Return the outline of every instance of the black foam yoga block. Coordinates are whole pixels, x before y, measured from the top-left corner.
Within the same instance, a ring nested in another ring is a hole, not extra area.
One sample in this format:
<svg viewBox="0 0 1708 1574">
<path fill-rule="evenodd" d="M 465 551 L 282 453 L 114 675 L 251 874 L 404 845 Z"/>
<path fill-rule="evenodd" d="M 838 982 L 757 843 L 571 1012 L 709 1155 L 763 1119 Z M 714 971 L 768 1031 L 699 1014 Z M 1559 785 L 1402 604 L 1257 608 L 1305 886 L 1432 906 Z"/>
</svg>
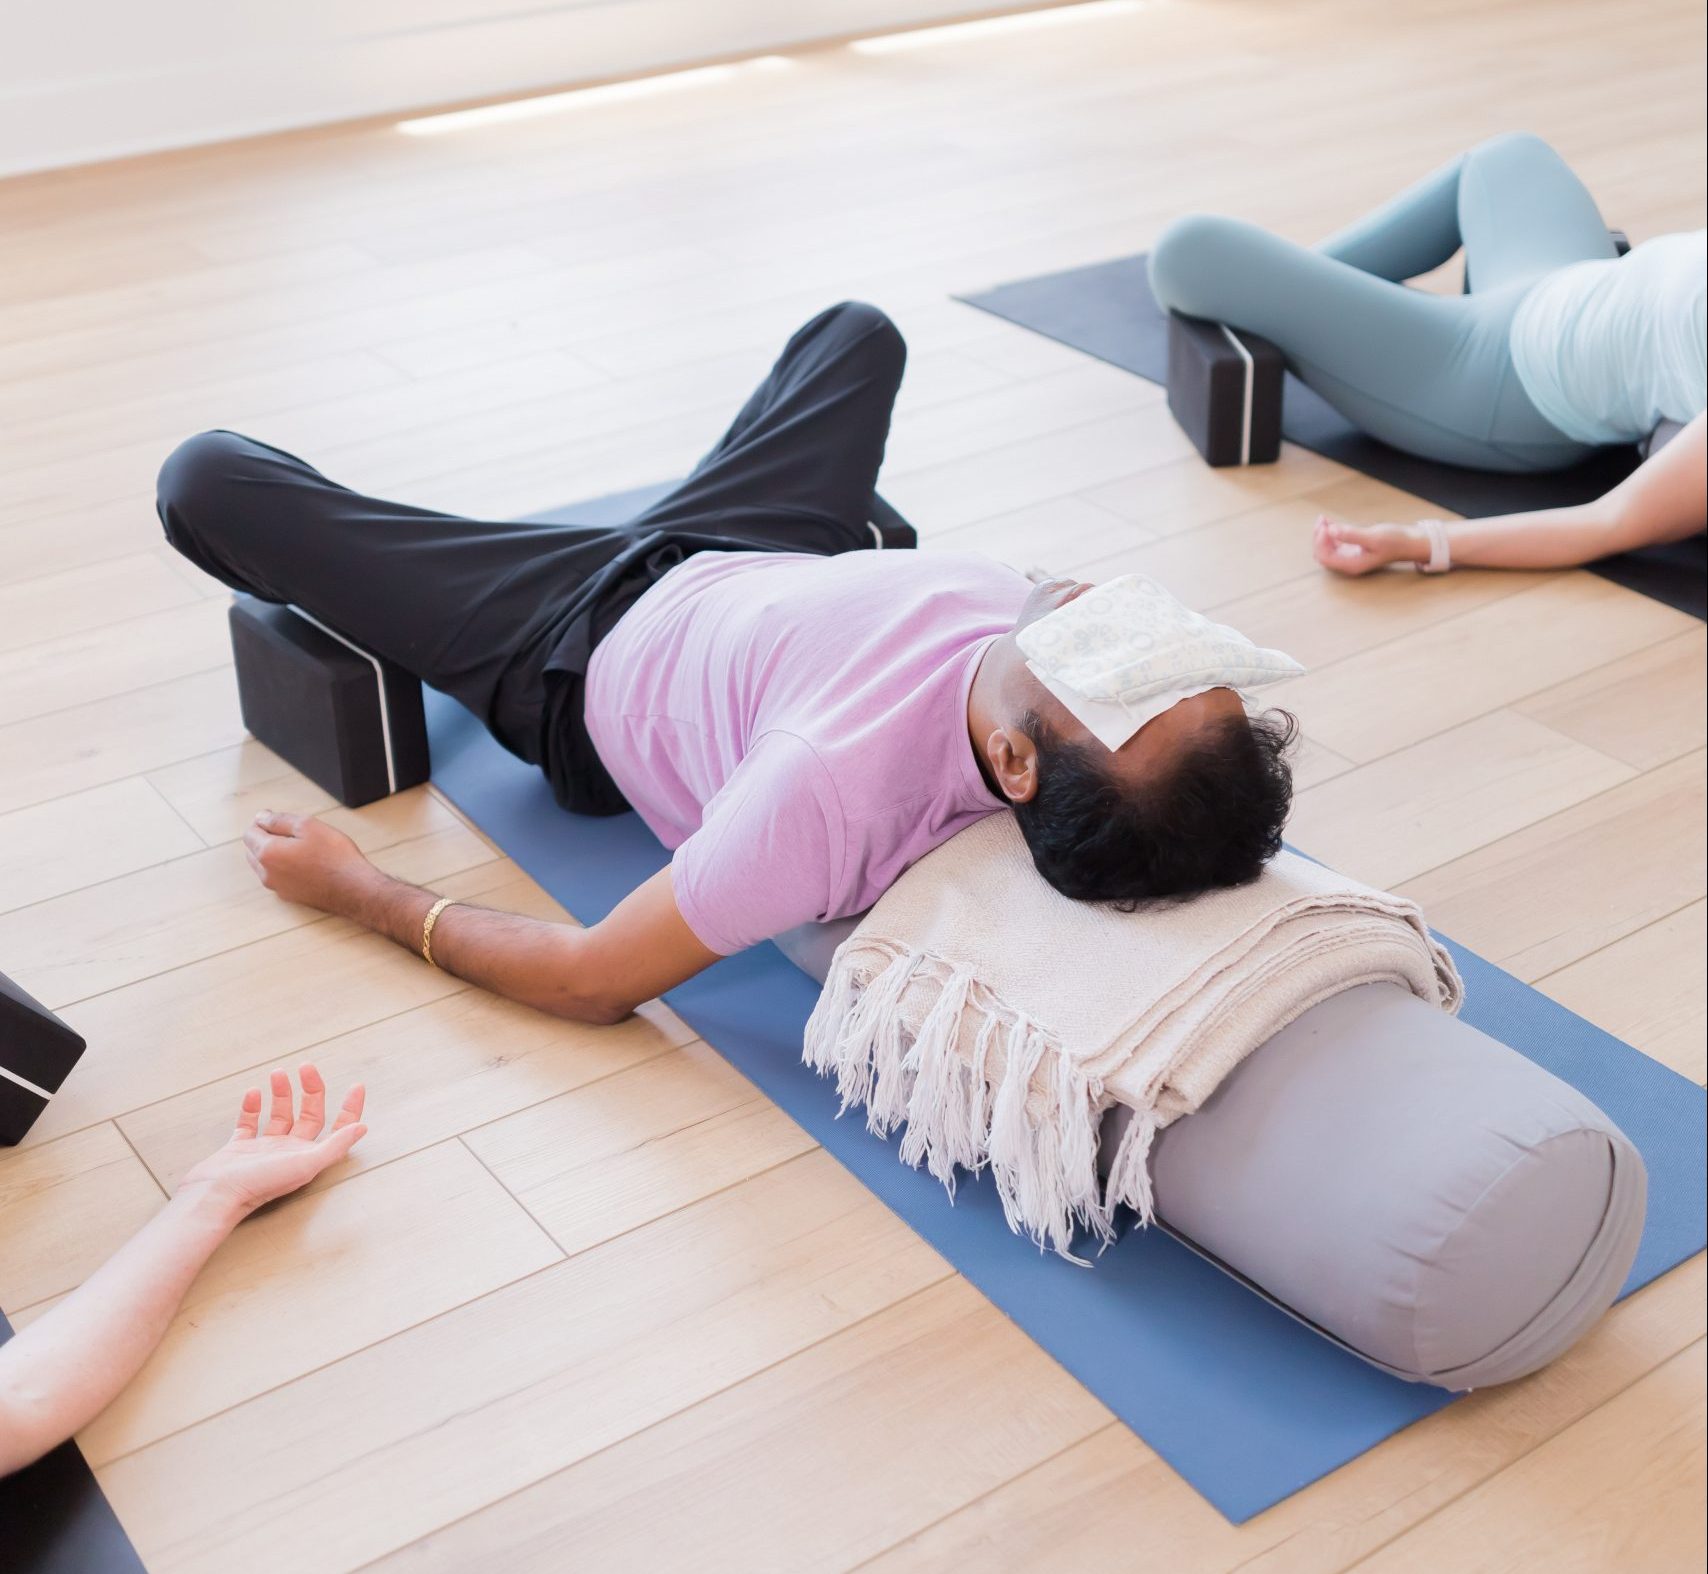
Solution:
<svg viewBox="0 0 1708 1574">
<path fill-rule="evenodd" d="M 0 1568 L 11 1574 L 147 1574 L 75 1442 L 68 1440 L 34 1463 L 0 1479 Z M 14 1333 L 4 1314 L 0 1314 L 0 1346 Z"/>
<path fill-rule="evenodd" d="M 230 623 L 243 723 L 254 736 L 347 806 L 358 806 L 426 781 L 431 770 L 420 683 L 413 676 L 344 642 L 292 608 L 240 595 L 233 600 Z"/>
<path fill-rule="evenodd" d="M 881 496 L 874 494 L 870 510 L 870 526 L 878 532 L 884 549 L 917 548 L 918 540 L 916 531 L 900 513 Z"/>
<path fill-rule="evenodd" d="M 85 1040 L 47 1008 L 36 1001 L 5 975 L 0 973 L 0 1146 L 19 1142 L 46 1107 L 84 1051 Z"/>
<path fill-rule="evenodd" d="M 1208 463 L 1213 466 L 1271 463 L 1280 457 L 1284 363 L 1279 350 L 1266 340 L 1210 321 L 1169 313 L 1167 395 L 1171 413 Z"/>
</svg>

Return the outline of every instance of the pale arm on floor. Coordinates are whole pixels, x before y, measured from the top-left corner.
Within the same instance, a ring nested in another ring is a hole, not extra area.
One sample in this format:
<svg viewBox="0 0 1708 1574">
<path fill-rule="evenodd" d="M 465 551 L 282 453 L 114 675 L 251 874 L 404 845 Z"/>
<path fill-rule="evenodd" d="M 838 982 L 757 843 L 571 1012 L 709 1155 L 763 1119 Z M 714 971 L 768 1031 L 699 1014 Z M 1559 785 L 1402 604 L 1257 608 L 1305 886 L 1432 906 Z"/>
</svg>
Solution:
<svg viewBox="0 0 1708 1574">
<path fill-rule="evenodd" d="M 1603 497 L 1581 506 L 1446 523 L 1452 565 L 1535 570 L 1571 567 L 1635 548 L 1686 539 L 1708 527 L 1708 417 L 1699 414 L 1680 434 Z M 1392 563 L 1421 563 L 1429 559 L 1428 533 L 1418 524 L 1349 525 L 1325 518 L 1319 519 L 1312 544 L 1319 563 L 1338 572 L 1357 576 Z"/>
<path fill-rule="evenodd" d="M 21 1468 L 68 1439 L 99 1415 L 127 1385 L 157 1346 L 197 1274 L 239 1222 L 264 1203 L 296 1190 L 345 1157 L 367 1129 L 360 1120 L 364 1094 L 360 1086 L 351 1091 L 329 1132 L 324 1130 L 325 1087 L 313 1065 L 301 1067 L 302 1109 L 294 1113 L 290 1079 L 281 1070 L 272 1073 L 269 1124 L 260 1130 L 262 1092 L 253 1088 L 244 1095 L 235 1131 L 224 1147 L 190 1171 L 165 1207 L 74 1291 L 0 1347 L 0 1476 Z"/>
</svg>

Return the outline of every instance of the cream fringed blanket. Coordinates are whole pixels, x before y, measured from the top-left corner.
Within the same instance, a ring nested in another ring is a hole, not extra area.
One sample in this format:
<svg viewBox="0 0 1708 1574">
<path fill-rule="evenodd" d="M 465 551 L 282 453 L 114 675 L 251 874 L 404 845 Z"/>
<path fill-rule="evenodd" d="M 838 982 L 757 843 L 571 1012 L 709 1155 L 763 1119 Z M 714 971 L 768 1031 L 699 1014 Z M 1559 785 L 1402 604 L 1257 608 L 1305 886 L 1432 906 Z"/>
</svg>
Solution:
<svg viewBox="0 0 1708 1574">
<path fill-rule="evenodd" d="M 1150 1221 L 1149 1151 L 1157 1130 L 1196 1109 L 1243 1058 L 1313 1004 L 1361 983 L 1394 982 L 1451 1012 L 1459 1007 L 1463 988 L 1449 956 L 1429 935 L 1418 907 L 1284 852 L 1255 884 L 1129 914 L 1061 897 L 1037 875 L 1013 815 L 997 813 L 955 836 L 906 872 L 840 947 L 805 1035 L 804 1058 L 818 1072 L 835 1073 L 844 1108 L 864 1104 L 870 1129 L 881 1136 L 906 1123 L 899 1156 L 953 1187 L 955 1171 L 991 1168 L 1011 1227 L 1066 1255 L 1077 1226 L 1108 1239 L 1114 1207 L 1125 1202 Z M 1101 1185 L 1097 1149 L 1101 1113 L 1117 1101 L 1137 1111 Z"/>
</svg>

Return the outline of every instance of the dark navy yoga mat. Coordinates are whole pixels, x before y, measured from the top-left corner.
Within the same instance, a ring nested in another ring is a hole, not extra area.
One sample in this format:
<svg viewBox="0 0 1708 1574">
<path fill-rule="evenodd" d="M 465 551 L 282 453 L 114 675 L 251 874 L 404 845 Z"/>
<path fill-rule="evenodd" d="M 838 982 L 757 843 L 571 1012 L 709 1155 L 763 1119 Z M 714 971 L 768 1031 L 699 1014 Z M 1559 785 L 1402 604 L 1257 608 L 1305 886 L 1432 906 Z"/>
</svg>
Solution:
<svg viewBox="0 0 1708 1574">
<path fill-rule="evenodd" d="M 899 1163 L 893 1145 L 870 1136 L 857 1114 L 837 1121 L 835 1090 L 800 1063 L 801 1036 L 819 987 L 768 943 L 718 964 L 665 997 L 676 1011 L 1231 1520 L 1242 1522 L 1451 1400 L 1439 1390 L 1401 1382 L 1367 1366 L 1281 1312 L 1160 1230 L 1129 1232 L 1087 1270 L 1042 1253 L 1008 1232 L 993 1187 L 979 1180 L 961 1185 L 952 1205 L 938 1182 Z M 1703 1248 L 1705 1236 L 1704 1091 L 1472 955 L 1453 948 L 1469 989 L 1466 1020 L 1530 1054 L 1598 1102 L 1642 1149 L 1650 1176 L 1649 1215 L 1627 1293 Z M 636 815 L 585 819 L 558 809 L 541 774 L 505 751 L 455 701 L 427 694 L 434 780 L 445 794 L 578 919 L 594 923 L 669 859 Z M 556 514 L 588 523 L 626 517 L 650 492 Z"/>
<path fill-rule="evenodd" d="M 1283 431 L 1288 440 L 1460 515 L 1478 517 L 1583 503 L 1599 496 L 1626 476 L 1636 463 L 1635 449 L 1610 450 L 1571 470 L 1541 475 L 1501 475 L 1428 461 L 1404 453 L 1360 432 L 1290 374 L 1285 383 Z M 957 298 L 974 306 L 1160 384 L 1167 381 L 1167 320 L 1150 291 L 1143 254 L 1028 279 Z M 1699 535 L 1688 541 L 1609 558 L 1591 567 L 1602 576 L 1700 618 L 1708 617 L 1708 546 Z"/>
<path fill-rule="evenodd" d="M 144 1567 L 118 1521 L 75 1442 L 66 1442 L 32 1465 L 9 1476 L 0 1476 L 0 1567 L 12 1574 L 144 1574 Z M 13 1335 L 8 1320 L 0 1313 L 0 1346 Z"/>
</svg>

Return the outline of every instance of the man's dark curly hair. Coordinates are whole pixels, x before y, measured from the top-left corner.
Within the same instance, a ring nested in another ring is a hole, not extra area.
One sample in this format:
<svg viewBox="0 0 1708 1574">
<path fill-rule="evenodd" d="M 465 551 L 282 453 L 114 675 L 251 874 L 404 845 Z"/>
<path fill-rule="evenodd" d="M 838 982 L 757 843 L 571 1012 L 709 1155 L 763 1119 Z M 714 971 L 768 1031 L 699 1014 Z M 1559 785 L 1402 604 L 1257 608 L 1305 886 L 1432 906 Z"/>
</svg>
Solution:
<svg viewBox="0 0 1708 1574">
<path fill-rule="evenodd" d="M 1073 899 L 1113 903 L 1130 912 L 1142 903 L 1251 882 L 1282 846 L 1282 830 L 1291 805 L 1292 777 L 1288 756 L 1299 732 L 1294 716 L 1273 709 L 1255 717 L 1231 717 L 1205 728 L 1167 767 L 1138 787 L 1122 783 L 1109 768 L 1106 751 L 1057 736 L 1033 713 L 1021 722 L 1038 751 L 1038 789 L 1031 800 L 1013 806 L 1037 868 L 1055 889 Z"/>
</svg>

